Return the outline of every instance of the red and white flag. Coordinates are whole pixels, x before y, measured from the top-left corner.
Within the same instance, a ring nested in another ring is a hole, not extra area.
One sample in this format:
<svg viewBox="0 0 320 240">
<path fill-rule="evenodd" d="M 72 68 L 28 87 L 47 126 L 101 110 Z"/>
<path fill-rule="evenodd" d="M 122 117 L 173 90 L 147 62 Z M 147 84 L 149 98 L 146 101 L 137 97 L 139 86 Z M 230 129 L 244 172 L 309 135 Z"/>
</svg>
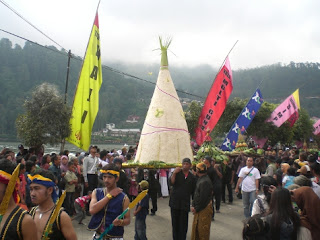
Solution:
<svg viewBox="0 0 320 240">
<path fill-rule="evenodd" d="M 224 65 L 221 69 L 216 78 L 209 92 L 205 102 L 200 116 L 198 121 L 198 125 L 195 131 L 196 133 L 196 142 L 200 147 L 204 141 L 209 139 L 209 135 L 214 128 L 221 116 L 226 106 L 227 101 L 233 89 L 232 73 L 228 56 Z"/>
</svg>

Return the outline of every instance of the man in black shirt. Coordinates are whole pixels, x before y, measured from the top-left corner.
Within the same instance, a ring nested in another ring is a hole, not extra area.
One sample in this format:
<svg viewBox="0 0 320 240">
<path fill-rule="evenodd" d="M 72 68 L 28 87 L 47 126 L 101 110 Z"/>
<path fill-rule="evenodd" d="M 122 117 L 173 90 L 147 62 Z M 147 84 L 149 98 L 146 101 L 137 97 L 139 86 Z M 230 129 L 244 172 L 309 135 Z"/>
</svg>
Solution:
<svg viewBox="0 0 320 240">
<path fill-rule="evenodd" d="M 199 177 L 197 181 L 193 200 L 191 209 L 194 214 L 193 224 L 192 231 L 191 240 L 209 240 L 210 236 L 211 219 L 213 211 L 212 208 L 212 184 L 210 179 L 207 173 L 207 166 L 203 163 L 198 163 L 196 167 L 197 176 Z"/>
<path fill-rule="evenodd" d="M 185 240 L 188 229 L 188 216 L 190 209 L 190 196 L 193 196 L 196 182 L 195 177 L 190 171 L 191 166 L 191 162 L 189 158 L 184 158 L 182 161 L 182 168 L 178 167 L 174 171 L 170 179 L 170 182 L 172 186 L 170 197 L 169 205 L 171 209 L 172 230 L 173 238 L 175 240 Z"/>
<path fill-rule="evenodd" d="M 120 170 L 120 174 L 119 179 L 117 183 L 117 187 L 121 188 L 125 194 L 128 194 L 128 182 L 129 182 L 125 172 L 123 171 L 122 166 L 122 159 L 120 158 L 114 158 L 113 162 Z"/>
<path fill-rule="evenodd" d="M 221 165 L 222 171 L 222 201 L 225 202 L 225 189 L 227 186 L 229 202 L 231 204 L 233 201 L 232 182 L 233 184 L 234 172 L 235 172 L 233 167 L 232 162 L 229 157 L 229 159 L 228 161 L 224 160 Z"/>
<path fill-rule="evenodd" d="M 203 159 L 203 163 L 207 166 L 207 173 L 209 177 L 211 180 L 213 188 L 213 197 L 215 197 L 215 203 L 217 212 L 220 212 L 221 194 L 221 185 L 222 187 L 221 181 L 222 175 L 219 170 L 217 165 L 216 164 L 214 168 L 212 165 L 213 161 L 211 157 L 207 156 Z M 213 222 L 215 213 L 214 208 L 214 201 L 212 197 L 213 210 L 212 219 Z"/>
</svg>

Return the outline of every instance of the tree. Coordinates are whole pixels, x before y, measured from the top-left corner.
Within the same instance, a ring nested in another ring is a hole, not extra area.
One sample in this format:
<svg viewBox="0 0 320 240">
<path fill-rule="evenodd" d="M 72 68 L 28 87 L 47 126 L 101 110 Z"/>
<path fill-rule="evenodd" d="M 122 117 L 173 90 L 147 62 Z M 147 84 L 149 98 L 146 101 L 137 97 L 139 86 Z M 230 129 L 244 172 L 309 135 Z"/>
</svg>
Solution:
<svg viewBox="0 0 320 240">
<path fill-rule="evenodd" d="M 64 98 L 58 91 L 56 86 L 44 82 L 33 91 L 31 99 L 25 101 L 24 106 L 26 110 L 26 113 L 18 116 L 16 120 L 16 124 L 18 136 L 23 140 L 24 144 L 40 149 L 43 143 L 44 144 L 56 145 L 54 144 L 62 143 L 65 138 L 70 135 L 71 131 L 69 121 L 71 114 L 71 108 L 64 104 Z"/>
<path fill-rule="evenodd" d="M 294 135 L 294 139 L 301 141 L 303 141 L 309 139 L 313 134 L 313 123 L 308 113 L 305 109 L 301 109 L 299 112 L 299 117 L 295 124 L 294 125 L 293 129 Z"/>
<path fill-rule="evenodd" d="M 196 101 L 192 101 L 188 107 L 187 111 L 185 113 L 186 122 L 188 127 L 189 132 L 192 138 L 195 134 L 195 130 L 198 124 L 198 119 L 202 109 L 202 107 L 200 103 Z"/>
<path fill-rule="evenodd" d="M 277 106 L 277 104 L 266 102 L 264 102 L 250 125 L 246 131 L 246 135 L 251 136 L 256 136 L 260 138 L 264 138 L 267 137 L 270 144 L 274 145 L 279 142 L 286 144 L 290 144 L 295 140 L 302 141 L 313 135 L 312 134 L 313 128 L 309 115 L 305 109 L 301 109 L 299 118 L 292 128 L 287 121 L 278 128 L 270 122 L 265 122 L 270 116 L 273 111 Z M 225 110 L 211 134 L 213 139 L 223 139 L 229 131 L 232 125 L 248 101 L 247 99 L 243 99 L 235 98 L 234 100 L 228 101 Z M 200 104 L 192 101 L 186 113 L 186 119 L 191 136 L 194 136 L 194 131 L 198 123 L 198 119 L 202 108 Z M 220 142 L 215 142 L 219 145 Z"/>
</svg>

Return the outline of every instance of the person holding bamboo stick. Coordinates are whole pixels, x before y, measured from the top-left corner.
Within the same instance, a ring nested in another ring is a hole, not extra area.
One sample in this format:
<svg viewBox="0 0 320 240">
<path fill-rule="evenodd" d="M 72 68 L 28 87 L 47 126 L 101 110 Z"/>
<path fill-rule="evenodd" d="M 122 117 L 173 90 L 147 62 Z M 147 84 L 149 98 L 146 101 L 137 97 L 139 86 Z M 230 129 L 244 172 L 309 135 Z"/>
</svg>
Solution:
<svg viewBox="0 0 320 240">
<path fill-rule="evenodd" d="M 59 200 L 56 205 L 57 195 L 54 189 L 56 187 L 54 174 L 49 171 L 43 170 L 38 170 L 30 175 L 29 173 L 28 177 L 30 182 L 30 193 L 32 204 L 38 205 L 30 210 L 30 214 L 33 218 L 36 224 L 37 230 L 37 235 L 38 239 L 42 239 L 48 236 L 48 239 L 71 240 L 76 240 L 77 236 L 74 229 L 70 218 L 66 212 L 58 206 Z M 54 217 L 56 212 L 58 214 Z"/>
<path fill-rule="evenodd" d="M 0 162 L 0 210 L 6 203 L 4 214 L 1 213 L 0 228 L 0 239 L 4 239 L 17 240 L 21 239 L 28 240 L 36 240 L 37 238 L 34 232 L 36 232 L 36 226 L 33 220 L 27 213 L 28 212 L 21 208 L 17 205 L 18 199 L 18 193 L 19 181 L 15 181 L 12 191 L 7 191 L 7 188 L 9 188 L 9 183 L 14 174 L 13 173 L 16 167 L 10 160 L 5 159 L 1 159 Z M 9 197 L 9 201 L 4 200 Z"/>
<path fill-rule="evenodd" d="M 117 187 L 117 183 L 119 179 L 120 175 L 120 169 L 114 164 L 109 164 L 105 166 L 99 171 L 103 174 L 103 181 L 105 185 L 105 188 L 97 188 L 93 191 L 89 209 L 90 213 L 92 217 L 88 225 L 88 229 L 94 231 L 93 239 L 98 239 L 103 236 L 104 230 L 108 228 L 111 225 L 115 226 L 104 236 L 108 239 L 123 239 L 124 230 L 124 226 L 129 225 L 130 223 L 130 210 L 125 214 L 123 219 L 118 219 L 119 215 L 128 208 L 130 202 L 127 196 L 121 188 Z"/>
</svg>

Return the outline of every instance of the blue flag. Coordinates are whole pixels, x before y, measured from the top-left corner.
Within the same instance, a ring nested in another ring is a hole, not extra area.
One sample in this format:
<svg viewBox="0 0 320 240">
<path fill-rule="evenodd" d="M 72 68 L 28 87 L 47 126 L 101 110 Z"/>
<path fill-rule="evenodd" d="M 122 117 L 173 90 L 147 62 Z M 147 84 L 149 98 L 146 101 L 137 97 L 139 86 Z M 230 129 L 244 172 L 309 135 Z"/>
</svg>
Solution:
<svg viewBox="0 0 320 240">
<path fill-rule="evenodd" d="M 244 108 L 231 128 L 221 147 L 222 150 L 227 151 L 232 151 L 235 147 L 238 140 L 238 137 L 239 133 L 243 134 L 246 130 L 259 110 L 263 102 L 262 96 L 260 91 L 261 90 L 257 89 L 251 98 L 248 103 Z"/>
</svg>

